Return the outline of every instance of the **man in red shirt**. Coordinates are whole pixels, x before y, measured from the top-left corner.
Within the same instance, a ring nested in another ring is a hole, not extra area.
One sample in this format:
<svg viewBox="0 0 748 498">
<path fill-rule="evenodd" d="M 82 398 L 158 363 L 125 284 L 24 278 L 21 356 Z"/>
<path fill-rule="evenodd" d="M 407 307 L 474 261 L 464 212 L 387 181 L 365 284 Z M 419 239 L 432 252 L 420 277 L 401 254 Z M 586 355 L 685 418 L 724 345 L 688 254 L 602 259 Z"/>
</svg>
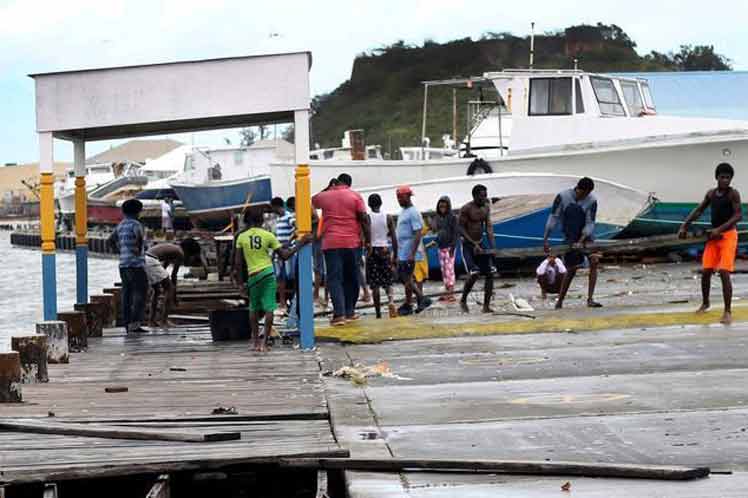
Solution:
<svg viewBox="0 0 748 498">
<path fill-rule="evenodd" d="M 351 189 L 352 180 L 350 175 L 344 173 L 338 176 L 338 183 L 313 196 L 312 204 L 315 209 L 321 209 L 323 219 L 322 246 L 326 267 L 326 283 L 333 306 L 333 315 L 330 325 L 337 326 L 344 325 L 349 321 L 355 321 L 361 317 L 354 311 L 359 292 L 358 271 L 358 263 L 355 250 L 361 247 L 361 233 L 367 245 L 370 237 L 368 218 L 363 198 Z"/>
</svg>

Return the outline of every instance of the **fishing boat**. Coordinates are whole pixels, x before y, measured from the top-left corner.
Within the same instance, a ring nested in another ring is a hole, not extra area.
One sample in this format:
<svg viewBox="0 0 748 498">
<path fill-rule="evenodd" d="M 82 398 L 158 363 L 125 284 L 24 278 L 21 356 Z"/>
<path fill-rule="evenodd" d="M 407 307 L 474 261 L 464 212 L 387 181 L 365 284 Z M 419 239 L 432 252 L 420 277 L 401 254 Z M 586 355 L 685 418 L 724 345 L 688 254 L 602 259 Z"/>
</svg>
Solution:
<svg viewBox="0 0 748 498">
<path fill-rule="evenodd" d="M 652 90 L 646 78 L 593 73 L 577 70 L 535 70 L 521 69 L 487 73 L 472 78 L 424 82 L 425 90 L 440 85 L 473 89 L 479 96 L 467 103 L 465 135 L 455 153 L 416 155 L 410 147 L 402 155 L 416 160 L 310 161 L 313 191 L 324 188 L 331 177 L 342 172 L 351 174 L 356 188 L 380 185 L 391 179 L 411 183 L 434 179 L 511 171 L 553 173 L 579 177 L 594 176 L 650 193 L 657 199 L 650 211 L 641 214 L 640 232 L 628 231 L 632 237 L 652 233 L 671 233 L 702 198 L 706 189 L 714 183 L 714 167 L 722 161 L 737 163 L 748 156 L 748 121 L 669 116 L 658 114 Z M 272 166 L 273 188 L 293 189 L 293 175 L 286 171 L 290 165 Z M 748 177 L 738 174 L 733 182 L 737 189 L 748 192 Z M 422 133 L 423 151 L 429 150 L 427 137 Z M 427 108 L 424 104 L 424 124 L 427 117 Z"/>
<path fill-rule="evenodd" d="M 555 195 L 566 189 L 573 188 L 578 182 L 578 176 L 544 173 L 495 173 L 472 177 L 464 176 L 419 182 L 410 184 L 414 192 L 413 202 L 427 220 L 433 215 L 439 198 L 448 194 L 455 210 L 472 200 L 472 188 L 478 184 L 486 186 L 491 203 L 491 213 L 496 249 L 505 249 L 539 247 L 543 245 L 544 229 Z M 653 200 L 649 194 L 626 186 L 594 177 L 595 187 L 594 192 L 599 204 L 594 236 L 596 240 L 606 240 L 614 238 L 639 215 L 649 209 Z M 397 201 L 396 193 L 397 185 L 358 189 L 365 200 L 372 193 L 378 193 L 383 200 L 382 211 L 396 216 L 401 209 Z M 553 245 L 561 245 L 564 241 L 559 226 L 552 232 L 549 242 Z M 429 260 L 431 266 L 438 267 L 438 259 L 435 249 L 430 249 Z M 434 237 L 428 236 L 424 239 L 427 243 Z"/>
<path fill-rule="evenodd" d="M 260 176 L 235 180 L 215 181 L 199 184 L 175 183 L 171 184 L 194 225 L 206 229 L 222 229 L 228 224 L 232 215 L 253 206 L 269 205 L 272 196 L 270 176 Z"/>
</svg>

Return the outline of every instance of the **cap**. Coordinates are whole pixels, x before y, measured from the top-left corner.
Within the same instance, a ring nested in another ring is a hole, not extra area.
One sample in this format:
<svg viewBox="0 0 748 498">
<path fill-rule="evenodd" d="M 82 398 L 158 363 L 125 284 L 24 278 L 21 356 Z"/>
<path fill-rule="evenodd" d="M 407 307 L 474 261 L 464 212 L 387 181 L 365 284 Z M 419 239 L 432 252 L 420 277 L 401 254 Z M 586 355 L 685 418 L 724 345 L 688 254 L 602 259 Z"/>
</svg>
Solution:
<svg viewBox="0 0 748 498">
<path fill-rule="evenodd" d="M 398 187 L 396 191 L 396 195 L 414 195 L 412 188 L 408 185 L 402 185 Z"/>
</svg>

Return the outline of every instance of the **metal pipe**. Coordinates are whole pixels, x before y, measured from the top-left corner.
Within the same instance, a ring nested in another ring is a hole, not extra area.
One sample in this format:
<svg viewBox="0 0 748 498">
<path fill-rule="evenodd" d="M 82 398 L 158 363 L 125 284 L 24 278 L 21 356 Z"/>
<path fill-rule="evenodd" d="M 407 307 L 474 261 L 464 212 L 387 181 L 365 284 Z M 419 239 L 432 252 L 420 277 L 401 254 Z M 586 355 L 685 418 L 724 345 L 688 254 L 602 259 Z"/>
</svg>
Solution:
<svg viewBox="0 0 748 498">
<path fill-rule="evenodd" d="M 427 112 L 428 92 L 428 84 L 424 84 L 424 100 L 423 104 L 422 123 L 421 146 L 423 147 L 424 140 L 426 135 Z"/>
<path fill-rule="evenodd" d="M 533 69 L 534 63 L 534 29 L 535 23 L 531 21 L 531 29 L 530 46 L 529 67 L 531 69 Z"/>
</svg>

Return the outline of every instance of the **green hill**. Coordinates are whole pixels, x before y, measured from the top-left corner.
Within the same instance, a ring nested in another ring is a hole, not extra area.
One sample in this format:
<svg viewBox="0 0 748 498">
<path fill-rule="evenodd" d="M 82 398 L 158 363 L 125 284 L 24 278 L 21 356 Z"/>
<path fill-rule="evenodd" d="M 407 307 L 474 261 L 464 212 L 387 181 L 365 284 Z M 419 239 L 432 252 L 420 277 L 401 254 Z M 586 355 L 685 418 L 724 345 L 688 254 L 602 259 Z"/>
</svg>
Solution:
<svg viewBox="0 0 748 498">
<path fill-rule="evenodd" d="M 347 129 L 364 129 L 367 144 L 381 144 L 384 151 L 396 158 L 399 146 L 417 145 L 420 139 L 423 98 L 422 81 L 481 75 L 485 72 L 513 68 L 527 67 L 530 47 L 529 37 L 521 38 L 508 33 L 486 33 L 478 40 L 466 38 L 441 44 L 426 40 L 421 46 L 408 45 L 402 41 L 359 55 L 354 62 L 351 77 L 332 92 L 313 98 L 312 141 L 324 147 L 338 147 L 343 133 Z M 535 37 L 535 68 L 572 68 L 576 58 L 581 69 L 597 72 L 730 69 L 729 60 L 715 53 L 712 46 L 681 46 L 679 52 L 666 54 L 654 52 L 641 57 L 636 51 L 636 44 L 619 26 L 598 24 L 597 26 L 582 25 Z M 441 145 L 441 136 L 452 132 L 452 88 L 432 87 L 429 91 L 429 115 L 427 133 L 436 147 Z M 477 97 L 476 90 L 458 89 L 458 137 L 464 135 L 466 102 Z"/>
</svg>

